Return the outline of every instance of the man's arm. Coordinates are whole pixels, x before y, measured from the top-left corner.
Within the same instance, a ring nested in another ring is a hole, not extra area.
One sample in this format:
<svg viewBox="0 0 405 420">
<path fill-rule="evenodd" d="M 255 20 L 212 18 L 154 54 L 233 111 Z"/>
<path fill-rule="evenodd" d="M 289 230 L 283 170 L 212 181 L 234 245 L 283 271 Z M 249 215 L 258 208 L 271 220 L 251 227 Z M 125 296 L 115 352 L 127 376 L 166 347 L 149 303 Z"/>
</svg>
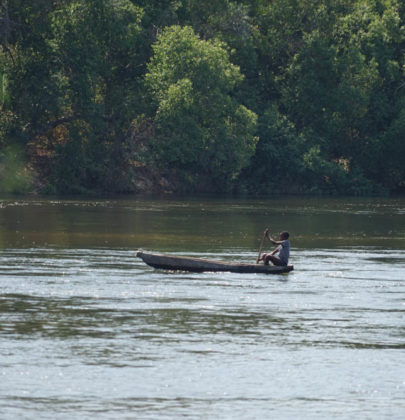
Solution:
<svg viewBox="0 0 405 420">
<path fill-rule="evenodd" d="M 276 245 L 281 245 L 282 243 L 282 241 L 277 241 L 272 238 L 269 233 L 269 231 L 267 228 L 265 231 L 265 235 L 268 240 L 272 243 Z"/>
<path fill-rule="evenodd" d="M 272 256 L 279 252 L 279 247 L 278 247 L 272 251 L 270 255 L 272 255 Z"/>
</svg>

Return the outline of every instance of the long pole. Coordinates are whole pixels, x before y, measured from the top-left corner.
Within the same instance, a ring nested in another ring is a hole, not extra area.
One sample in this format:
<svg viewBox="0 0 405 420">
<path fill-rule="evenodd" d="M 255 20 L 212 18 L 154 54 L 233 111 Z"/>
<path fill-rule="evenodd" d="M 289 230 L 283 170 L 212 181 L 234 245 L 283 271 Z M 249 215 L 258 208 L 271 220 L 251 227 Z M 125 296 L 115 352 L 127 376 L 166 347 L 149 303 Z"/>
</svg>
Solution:
<svg viewBox="0 0 405 420">
<path fill-rule="evenodd" d="M 260 247 L 258 256 L 256 261 L 256 265 L 259 262 L 263 246 L 264 244 L 265 234 L 264 232 Z"/>
</svg>

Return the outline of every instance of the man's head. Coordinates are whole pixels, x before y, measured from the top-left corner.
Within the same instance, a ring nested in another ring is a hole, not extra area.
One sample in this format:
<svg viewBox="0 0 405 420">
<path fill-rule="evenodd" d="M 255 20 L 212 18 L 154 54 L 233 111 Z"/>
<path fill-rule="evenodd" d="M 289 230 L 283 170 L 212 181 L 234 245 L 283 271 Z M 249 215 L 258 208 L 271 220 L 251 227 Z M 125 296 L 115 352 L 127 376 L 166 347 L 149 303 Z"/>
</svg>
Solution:
<svg viewBox="0 0 405 420">
<path fill-rule="evenodd" d="M 279 236 L 280 236 L 280 240 L 285 240 L 289 239 L 289 232 L 285 231 L 284 231 L 282 232 L 281 232 Z"/>
</svg>

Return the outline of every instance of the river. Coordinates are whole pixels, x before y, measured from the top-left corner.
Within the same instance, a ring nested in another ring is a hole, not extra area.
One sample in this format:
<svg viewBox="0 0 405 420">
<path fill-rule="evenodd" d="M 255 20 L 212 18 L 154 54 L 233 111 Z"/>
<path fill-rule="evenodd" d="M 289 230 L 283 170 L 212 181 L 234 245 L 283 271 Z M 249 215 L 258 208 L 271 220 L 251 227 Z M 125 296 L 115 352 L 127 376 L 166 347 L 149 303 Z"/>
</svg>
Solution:
<svg viewBox="0 0 405 420">
<path fill-rule="evenodd" d="M 3 197 L 0 201 L 0 419 L 322 419 L 405 419 L 405 198 L 338 199 L 312 198 L 242 199 L 208 198 L 66 199 Z M 154 270 L 135 257 L 137 248 L 148 250 L 231 261 L 255 262 L 265 227 L 275 236 L 280 230 L 290 230 L 292 273 L 281 275 L 215 273 L 195 274 Z"/>
</svg>

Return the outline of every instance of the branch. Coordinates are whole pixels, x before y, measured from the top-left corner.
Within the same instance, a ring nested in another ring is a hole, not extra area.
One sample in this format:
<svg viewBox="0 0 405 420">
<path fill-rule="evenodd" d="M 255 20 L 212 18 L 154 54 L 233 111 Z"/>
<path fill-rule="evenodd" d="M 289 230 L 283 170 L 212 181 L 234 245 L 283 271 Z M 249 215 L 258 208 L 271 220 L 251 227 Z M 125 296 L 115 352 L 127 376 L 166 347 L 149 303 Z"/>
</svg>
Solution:
<svg viewBox="0 0 405 420">
<path fill-rule="evenodd" d="M 71 122 L 75 120 L 79 119 L 82 117 L 79 115 L 74 115 L 67 117 L 63 117 L 49 123 L 45 126 L 36 131 L 36 132 L 29 137 L 28 142 L 29 142 L 35 138 L 35 137 L 43 135 L 49 131 L 49 130 L 53 129 L 62 124 Z"/>
<path fill-rule="evenodd" d="M 395 89 L 394 94 L 395 96 L 399 90 L 404 87 L 405 87 L 405 81 L 404 83 L 400 85 L 400 86 Z"/>
</svg>

